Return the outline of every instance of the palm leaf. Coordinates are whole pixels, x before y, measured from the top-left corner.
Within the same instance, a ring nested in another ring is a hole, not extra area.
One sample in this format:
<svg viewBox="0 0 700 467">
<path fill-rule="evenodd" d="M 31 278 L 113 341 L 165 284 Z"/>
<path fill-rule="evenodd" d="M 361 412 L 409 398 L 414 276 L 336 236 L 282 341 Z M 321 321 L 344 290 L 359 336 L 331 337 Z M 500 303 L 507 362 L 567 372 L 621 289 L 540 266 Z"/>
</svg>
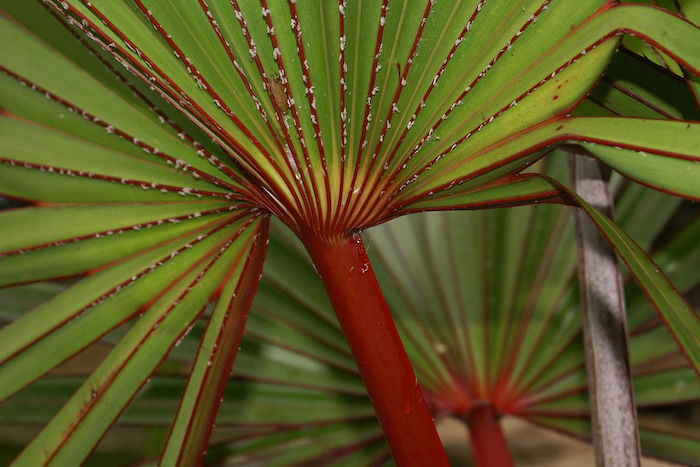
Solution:
<svg viewBox="0 0 700 467">
<path fill-rule="evenodd" d="M 503 416 L 516 416 L 579 437 L 590 438 L 586 379 L 577 287 L 575 281 L 576 262 L 572 255 L 573 236 L 570 215 L 557 206 L 456 215 L 409 217 L 372 230 L 370 239 L 375 267 L 428 400 L 438 413 L 465 418 L 475 405 L 492 404 Z M 671 336 L 662 326 L 645 300 L 628 301 L 628 314 L 636 325 L 629 344 L 638 407 L 694 401 L 699 397 L 697 375 L 684 365 Z M 683 463 L 696 463 L 697 440 L 678 433 L 674 437 L 642 425 L 642 452 Z M 645 220 L 648 213 L 636 209 L 641 200 L 672 213 L 678 201 L 646 190 L 641 194 L 636 186 L 626 185 L 620 201 L 634 199 L 618 218 Z M 687 236 L 681 235 L 654 255 L 660 265 L 676 267 L 677 256 L 667 264 L 663 252 L 691 246 L 691 225 Z M 690 291 L 697 282 L 686 274 L 690 271 L 679 264 L 679 273 L 672 276 L 685 285 L 682 291 Z M 629 283 L 628 296 L 641 296 L 640 290 Z M 642 235 L 653 238 L 654 234 L 647 228 Z M 695 263 L 694 254 L 687 255 L 688 262 Z M 654 445 L 652 438 L 669 444 Z"/>
<path fill-rule="evenodd" d="M 1 377 L 6 398 L 111 331 L 116 347 L 19 458 L 35 461 L 80 462 L 168 354 L 181 355 L 176 341 L 205 314 L 210 322 L 190 351 L 198 350 L 166 451 L 167 458 L 191 463 L 200 458 L 233 357 L 262 262 L 268 215 L 277 216 L 313 253 L 349 242 L 356 231 L 415 210 L 508 205 L 574 199 L 559 182 L 518 174 L 557 144 L 574 140 L 633 179 L 685 197 L 698 198 L 693 179 L 697 157 L 698 124 L 682 121 L 673 110 L 660 113 L 679 121 L 572 116 L 568 114 L 590 92 L 613 55 L 622 32 L 641 38 L 661 52 L 670 71 L 698 75 L 700 58 L 687 43 L 700 35 L 693 23 L 656 8 L 597 1 L 582 5 L 545 1 L 491 2 L 464 0 L 449 6 L 427 2 L 340 2 L 336 5 L 287 2 L 168 2 L 46 1 L 42 4 L 6 1 L 0 17 L 0 41 L 14 45 L 0 50 L 0 193 L 35 205 L 2 212 L 0 284 L 7 286 L 75 276 L 76 283 L 3 329 Z M 597 222 L 617 243 L 630 268 L 697 368 L 696 318 L 667 279 L 648 274 L 655 267 L 640 250 L 603 217 Z M 418 415 L 425 439 L 434 437 L 426 409 L 407 411 L 397 402 L 377 405 L 382 421 L 385 409 Z M 350 312 L 338 305 L 338 289 L 326 284 L 343 323 Z M 354 352 L 367 351 L 354 343 L 362 333 L 345 329 Z M 410 386 L 415 410 L 421 405 L 420 390 Z M 409 377 L 379 388 L 404 388 Z M 380 294 L 372 304 L 387 317 Z M 391 440 L 399 439 L 390 424 L 383 423 Z M 357 270 L 372 271 L 362 255 Z M 314 255 L 317 268 L 323 270 L 323 253 Z M 271 376 L 280 365 L 259 366 Z M 408 454 L 393 445 L 399 461 Z M 404 352 L 394 337 L 397 360 Z M 364 283 L 376 291 L 371 273 Z M 304 332 L 286 336 L 301 341 Z M 631 164 L 632 154 L 647 153 Z M 113 331 L 126 322 L 130 329 Z"/>
</svg>

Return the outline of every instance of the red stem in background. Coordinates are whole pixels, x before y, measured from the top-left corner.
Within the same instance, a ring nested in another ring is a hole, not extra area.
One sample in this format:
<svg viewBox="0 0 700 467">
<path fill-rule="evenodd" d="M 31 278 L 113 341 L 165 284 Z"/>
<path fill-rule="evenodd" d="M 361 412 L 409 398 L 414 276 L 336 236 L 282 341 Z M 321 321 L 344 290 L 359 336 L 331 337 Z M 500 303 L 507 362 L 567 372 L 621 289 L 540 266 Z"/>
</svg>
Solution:
<svg viewBox="0 0 700 467">
<path fill-rule="evenodd" d="M 470 413 L 468 421 L 470 440 L 474 459 L 477 466 L 482 467 L 508 467 L 514 464 L 499 422 L 497 418 L 497 414 L 492 406 L 488 405 L 476 405 Z"/>
<path fill-rule="evenodd" d="M 351 238 L 323 239 L 313 236 L 303 237 L 305 245 L 322 280 L 354 356 L 396 462 L 400 466 L 432 466 L 449 465 L 431 416 L 370 265 L 359 234 L 354 234 Z"/>
</svg>

